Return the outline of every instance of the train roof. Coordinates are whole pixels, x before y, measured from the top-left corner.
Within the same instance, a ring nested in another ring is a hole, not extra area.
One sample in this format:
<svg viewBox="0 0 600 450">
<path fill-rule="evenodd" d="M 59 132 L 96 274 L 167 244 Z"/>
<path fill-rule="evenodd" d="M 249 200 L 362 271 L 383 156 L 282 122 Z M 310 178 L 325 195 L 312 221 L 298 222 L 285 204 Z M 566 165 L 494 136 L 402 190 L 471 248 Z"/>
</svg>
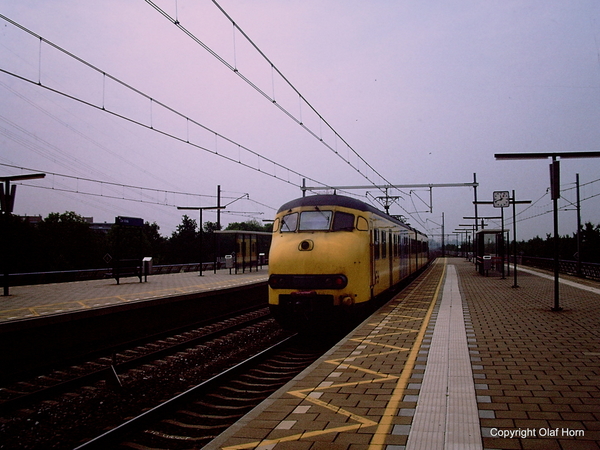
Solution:
<svg viewBox="0 0 600 450">
<path fill-rule="evenodd" d="M 360 200 L 342 195 L 334 195 L 329 194 L 325 195 L 314 195 L 305 197 L 301 197 L 290 201 L 284 204 L 279 208 L 278 213 L 286 211 L 295 208 L 309 206 L 340 206 L 361 211 L 367 211 L 385 218 L 386 219 L 424 235 L 425 234 L 409 226 L 405 223 L 395 218 Z"/>
</svg>

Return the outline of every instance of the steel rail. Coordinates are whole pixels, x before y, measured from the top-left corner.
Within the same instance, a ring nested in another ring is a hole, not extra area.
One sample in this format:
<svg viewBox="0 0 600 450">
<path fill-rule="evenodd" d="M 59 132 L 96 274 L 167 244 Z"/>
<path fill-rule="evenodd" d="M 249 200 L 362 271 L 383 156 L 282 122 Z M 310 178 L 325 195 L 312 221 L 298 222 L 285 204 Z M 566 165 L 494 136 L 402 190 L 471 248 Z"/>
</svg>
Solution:
<svg viewBox="0 0 600 450">
<path fill-rule="evenodd" d="M 194 397 L 202 394 L 217 385 L 252 366 L 258 362 L 287 346 L 298 335 L 294 335 L 287 337 L 263 351 L 249 358 L 226 370 L 153 408 L 89 441 L 75 448 L 75 450 L 87 450 L 112 448 L 128 434 L 141 429 L 151 422 L 153 422 Z"/>
<path fill-rule="evenodd" d="M 182 350 L 214 339 L 271 318 L 269 313 L 267 313 L 207 334 L 186 340 L 175 344 L 117 364 L 109 365 L 89 373 L 13 398 L 0 403 L 0 412 L 18 408 L 26 404 L 41 400 L 50 396 L 68 391 L 89 383 L 96 382 L 103 379 L 119 383 L 118 374 L 124 371 L 164 357 L 166 355 L 176 353 Z M 233 317 L 231 316 L 218 318 L 205 326 Z M 138 342 L 128 343 L 128 347 L 140 345 Z M 121 352 L 127 347 L 120 345 Z M 244 309 L 243 314 L 251 312 Z M 151 342 L 145 338 L 146 345 Z M 252 309 L 257 311 L 262 308 Z"/>
</svg>

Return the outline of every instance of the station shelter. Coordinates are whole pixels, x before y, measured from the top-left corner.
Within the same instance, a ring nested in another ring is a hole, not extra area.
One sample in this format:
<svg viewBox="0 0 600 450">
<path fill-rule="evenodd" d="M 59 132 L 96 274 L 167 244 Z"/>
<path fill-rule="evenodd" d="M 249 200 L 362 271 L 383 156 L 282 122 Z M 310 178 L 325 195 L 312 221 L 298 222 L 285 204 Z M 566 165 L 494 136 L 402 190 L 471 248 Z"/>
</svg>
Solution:
<svg viewBox="0 0 600 450">
<path fill-rule="evenodd" d="M 253 267 L 257 270 L 264 265 L 268 264 L 268 254 L 270 246 L 272 233 L 268 232 L 236 230 L 221 230 L 216 232 L 219 236 L 219 243 L 220 251 L 225 253 L 225 268 L 235 269 L 235 274 L 240 270 L 244 273 L 247 269 L 251 272 Z"/>
<path fill-rule="evenodd" d="M 506 260 L 506 245 L 505 234 L 509 231 L 505 229 L 484 229 L 476 232 L 476 269 L 482 275 L 489 275 L 489 270 L 495 270 L 503 273 L 504 264 Z"/>
</svg>

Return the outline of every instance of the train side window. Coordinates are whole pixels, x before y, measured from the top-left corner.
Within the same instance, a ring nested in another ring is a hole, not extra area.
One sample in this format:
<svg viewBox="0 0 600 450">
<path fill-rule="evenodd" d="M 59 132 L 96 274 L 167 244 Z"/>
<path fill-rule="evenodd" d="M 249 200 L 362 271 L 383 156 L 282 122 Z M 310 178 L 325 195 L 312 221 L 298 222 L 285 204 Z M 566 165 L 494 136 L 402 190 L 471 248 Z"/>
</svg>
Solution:
<svg viewBox="0 0 600 450">
<path fill-rule="evenodd" d="M 273 223 L 273 227 L 272 231 L 275 232 L 279 231 L 280 218 L 276 218 Z"/>
<path fill-rule="evenodd" d="M 357 220 L 357 224 L 356 226 L 357 230 L 362 231 L 368 231 L 369 229 L 369 225 L 367 219 L 361 216 L 359 216 Z"/>
<path fill-rule="evenodd" d="M 381 234 L 381 257 L 382 259 L 386 259 L 387 255 L 386 236 L 386 232 L 384 230 Z"/>
<path fill-rule="evenodd" d="M 373 244 L 374 248 L 374 259 L 376 260 L 380 259 L 380 254 L 379 235 L 379 230 L 375 229 L 374 232 Z"/>
<path fill-rule="evenodd" d="M 287 215 L 286 215 L 282 218 L 281 225 L 281 232 L 292 232 L 296 231 L 298 220 L 298 213 L 292 213 Z"/>
<path fill-rule="evenodd" d="M 349 213 L 341 212 L 336 212 L 334 218 L 332 229 L 332 231 L 354 231 L 354 215 Z"/>
<path fill-rule="evenodd" d="M 331 219 L 333 215 L 333 211 L 324 211 L 319 210 L 315 211 L 307 211 L 301 212 L 300 217 L 300 222 L 299 231 L 328 231 L 330 227 Z"/>
</svg>

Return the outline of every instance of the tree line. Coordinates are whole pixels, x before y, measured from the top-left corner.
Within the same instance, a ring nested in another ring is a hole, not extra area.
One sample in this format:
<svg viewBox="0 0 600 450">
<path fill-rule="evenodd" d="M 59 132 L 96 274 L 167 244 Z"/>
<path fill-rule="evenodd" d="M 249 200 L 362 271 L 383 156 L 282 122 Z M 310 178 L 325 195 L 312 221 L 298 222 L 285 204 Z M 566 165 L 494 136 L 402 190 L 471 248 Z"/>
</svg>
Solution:
<svg viewBox="0 0 600 450">
<path fill-rule="evenodd" d="M 600 224 L 594 226 L 590 221 L 581 226 L 581 241 L 579 250 L 581 261 L 591 263 L 600 263 Z M 517 252 L 527 256 L 547 258 L 554 258 L 554 237 L 548 233 L 545 239 L 536 237 L 526 242 L 524 241 L 518 242 L 517 248 Z M 568 260 L 577 260 L 577 232 L 571 235 L 559 236 L 559 259 Z"/>
<path fill-rule="evenodd" d="M 63 213 L 51 213 L 38 224 L 31 224 L 15 216 L 4 217 L 2 222 L 3 260 L 9 262 L 11 273 L 89 269 L 110 266 L 114 259 L 132 259 L 151 255 L 154 264 L 175 264 L 214 260 L 215 255 L 222 256 L 229 251 L 227 238 L 221 239 L 221 249 L 216 244 L 215 233 L 219 228 L 215 222 L 205 222 L 202 227 L 202 236 L 197 221 L 186 215 L 169 237 L 162 236 L 156 223 L 145 222 L 142 227 L 126 227 L 114 224 L 108 232 L 94 230 L 83 217 L 71 211 Z M 600 226 L 589 222 L 582 226 L 580 254 L 583 262 L 600 263 Z M 545 239 L 538 237 L 517 243 L 517 252 L 526 256 L 552 258 L 554 250 L 554 237 L 548 234 Z M 577 251 L 577 234 L 559 237 L 560 259 L 575 260 Z M 228 224 L 227 230 L 272 231 L 272 224 L 262 225 L 255 220 Z M 448 245 L 446 250 L 452 250 L 452 245 Z"/>
<path fill-rule="evenodd" d="M 201 235 L 198 222 L 184 214 L 181 222 L 169 237 L 162 236 L 158 224 L 146 222 L 140 227 L 113 225 L 108 232 L 96 230 L 82 216 L 70 211 L 63 213 L 52 213 L 39 222 L 32 224 L 16 216 L 4 216 L 2 221 L 3 260 L 9 264 L 11 273 L 20 273 L 90 269 L 111 266 L 115 259 L 135 259 L 146 256 L 152 256 L 154 264 L 198 263 L 200 258 L 204 261 L 211 261 L 226 249 L 220 249 L 215 245 L 214 232 L 219 229 L 216 223 L 204 222 Z M 230 223 L 226 229 L 253 231 L 271 231 L 271 224 L 265 226 L 253 221 Z"/>
</svg>

